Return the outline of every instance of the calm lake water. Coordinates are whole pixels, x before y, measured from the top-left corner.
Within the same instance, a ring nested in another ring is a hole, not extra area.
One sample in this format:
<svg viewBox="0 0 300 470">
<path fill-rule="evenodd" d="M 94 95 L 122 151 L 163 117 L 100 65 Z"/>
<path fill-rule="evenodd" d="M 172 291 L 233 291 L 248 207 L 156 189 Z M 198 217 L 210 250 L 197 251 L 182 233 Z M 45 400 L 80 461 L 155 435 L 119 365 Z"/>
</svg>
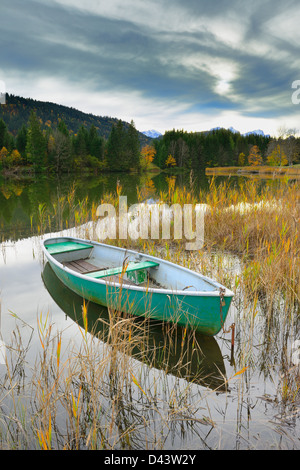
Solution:
<svg viewBox="0 0 300 470">
<path fill-rule="evenodd" d="M 180 388 L 190 383 L 189 397 L 195 421 L 193 426 L 183 428 L 179 421 L 174 424 L 164 442 L 164 449 L 199 449 L 206 448 L 229 449 L 279 449 L 300 449 L 300 408 L 286 408 L 277 401 L 279 377 L 279 363 L 284 333 L 296 337 L 299 330 L 299 323 L 291 326 L 292 330 L 279 333 L 276 343 L 268 344 L 268 326 L 262 316 L 251 338 L 244 333 L 243 328 L 248 306 L 235 302 L 231 308 L 226 325 L 236 322 L 236 342 L 233 356 L 231 352 L 230 334 L 221 333 L 215 338 L 197 337 L 204 356 L 202 364 L 203 373 L 199 380 L 193 383 L 193 372 L 199 364 L 191 364 L 190 376 L 184 378 L 176 368 L 177 360 L 175 352 L 170 359 L 170 373 L 167 379 L 171 389 L 174 384 Z M 63 331 L 64 348 L 83 340 L 76 319 L 81 318 L 82 299 L 66 289 L 57 279 L 48 265 L 44 263 L 40 246 L 42 238 L 39 234 L 39 211 L 46 205 L 58 202 L 74 188 L 76 201 L 88 196 L 90 203 L 98 203 L 105 192 L 114 191 L 118 180 L 122 186 L 130 204 L 137 201 L 137 186 L 145 199 L 154 198 L 162 191 L 168 191 L 168 181 L 165 174 L 140 178 L 135 175 L 114 174 L 79 178 L 65 177 L 60 179 L 43 177 L 32 180 L 0 180 L 0 235 L 2 242 L 0 246 L 0 339 L 4 345 L 11 345 L 14 330 L 20 330 L 24 347 L 31 341 L 26 358 L 29 370 L 34 367 L 37 353 L 41 348 L 36 321 L 40 315 L 49 315 L 57 331 Z M 208 179 L 203 175 L 186 174 L 176 176 L 176 184 L 186 186 L 196 191 L 200 188 L 208 188 Z M 163 330 L 154 323 L 151 330 L 151 341 L 156 345 L 163 344 Z M 100 314 L 105 318 L 108 310 L 92 304 L 89 313 L 92 325 Z M 241 374 L 235 366 L 241 354 L 248 354 L 250 367 Z M 57 232 L 62 229 L 66 230 L 63 217 L 59 220 L 51 220 L 51 232 Z M 239 262 L 235 257 L 227 257 L 228 269 L 238 272 Z M 1 349 L 0 354 L 0 380 L 4 378 L 5 370 Z M 160 371 L 157 362 L 151 372 Z M 224 386 L 224 376 L 229 384 Z"/>
</svg>

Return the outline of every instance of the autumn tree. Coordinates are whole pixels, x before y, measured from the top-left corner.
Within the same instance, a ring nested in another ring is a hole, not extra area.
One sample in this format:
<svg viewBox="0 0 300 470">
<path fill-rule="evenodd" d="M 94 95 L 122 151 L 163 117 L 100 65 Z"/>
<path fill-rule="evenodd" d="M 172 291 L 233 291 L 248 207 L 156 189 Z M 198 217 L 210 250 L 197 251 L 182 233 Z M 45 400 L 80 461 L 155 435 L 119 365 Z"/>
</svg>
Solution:
<svg viewBox="0 0 300 470">
<path fill-rule="evenodd" d="M 242 152 L 241 152 L 238 157 L 238 166 L 244 166 L 245 162 L 245 154 Z"/>
<path fill-rule="evenodd" d="M 272 151 L 267 157 L 267 161 L 270 166 L 282 166 L 287 165 L 288 161 L 287 157 L 281 145 L 277 144 Z"/>
<path fill-rule="evenodd" d="M 262 157 L 259 149 L 257 145 L 251 146 L 248 158 L 248 162 L 250 166 L 258 166 L 262 164 Z"/>
<path fill-rule="evenodd" d="M 142 163 L 141 164 L 143 168 L 147 168 L 153 161 L 156 154 L 156 150 L 153 146 L 147 145 L 143 147 L 141 151 L 141 159 Z"/>
<path fill-rule="evenodd" d="M 8 154 L 8 150 L 3 146 L 0 151 L 0 164 L 2 168 L 5 168 L 7 165 Z"/>
<path fill-rule="evenodd" d="M 13 149 L 9 157 L 9 164 L 12 165 L 19 165 L 21 163 L 22 159 L 22 158 L 18 150 L 17 149 Z"/>
<path fill-rule="evenodd" d="M 300 144 L 299 139 L 296 138 L 296 134 L 298 133 L 298 130 L 294 128 L 286 128 L 285 126 L 281 126 L 278 130 L 278 137 L 277 141 L 271 141 L 269 145 L 273 149 L 277 142 L 284 151 L 289 165 L 292 165 L 297 159 L 299 155 L 300 149 Z"/>
<path fill-rule="evenodd" d="M 166 166 L 168 167 L 172 167 L 176 166 L 176 161 L 174 157 L 170 154 L 169 154 L 167 159 L 165 163 Z"/>
</svg>

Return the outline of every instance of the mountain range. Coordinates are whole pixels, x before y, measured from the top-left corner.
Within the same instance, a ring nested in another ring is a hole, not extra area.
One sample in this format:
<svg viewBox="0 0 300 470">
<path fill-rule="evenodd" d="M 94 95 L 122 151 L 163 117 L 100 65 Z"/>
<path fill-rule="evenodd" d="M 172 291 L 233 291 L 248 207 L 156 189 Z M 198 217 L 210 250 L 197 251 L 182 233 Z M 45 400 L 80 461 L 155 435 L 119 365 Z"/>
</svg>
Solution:
<svg viewBox="0 0 300 470">
<path fill-rule="evenodd" d="M 143 134 L 147 136 L 147 137 L 154 138 L 158 138 L 163 135 L 158 131 L 151 129 L 153 130 L 143 131 Z"/>
<path fill-rule="evenodd" d="M 143 134 L 153 139 L 161 137 L 162 135 L 160 132 L 153 129 L 152 130 L 144 131 L 143 130 Z M 254 135 L 258 135 L 267 137 L 271 137 L 270 136 L 269 134 L 265 134 L 263 130 L 259 129 L 256 130 L 254 130 L 240 135 L 246 136 L 254 134 Z M 233 133 L 239 133 L 239 131 L 232 127 L 230 127 L 227 129 Z M 209 133 L 210 132 L 214 130 L 219 130 L 223 128 L 221 127 L 216 127 L 211 129 L 210 129 Z"/>
<path fill-rule="evenodd" d="M 254 134 L 254 135 L 258 135 L 266 137 L 270 137 L 270 135 L 269 134 L 265 134 L 263 130 L 259 129 L 251 131 L 250 131 L 240 135 L 246 136 Z M 239 131 L 232 127 L 230 127 L 227 129 L 233 133 L 240 133 Z M 209 131 L 218 130 L 222 129 L 222 127 L 216 127 L 211 129 Z"/>
<path fill-rule="evenodd" d="M 6 94 L 6 105 L 0 105 L 0 119 L 3 119 L 9 130 L 15 137 L 23 124 L 27 124 L 31 110 L 35 111 L 44 129 L 48 127 L 56 126 L 60 120 L 64 120 L 68 128 L 72 133 L 76 134 L 81 126 L 89 128 L 93 125 L 95 126 L 99 135 L 107 139 L 110 134 L 112 128 L 120 119 L 104 116 L 99 116 L 82 112 L 74 108 L 56 104 L 51 102 L 47 102 Z M 154 129 L 150 129 L 139 133 L 140 144 L 143 146 L 150 143 L 154 139 L 162 137 L 162 134 Z M 258 129 L 240 135 L 247 136 L 253 134 L 267 137 L 271 136 L 264 134 L 263 130 Z M 235 129 L 229 126 L 228 130 L 234 133 L 240 133 Z M 125 128 L 129 128 L 129 123 L 122 121 Z M 221 127 L 216 127 L 207 132 L 222 129 Z"/>
</svg>

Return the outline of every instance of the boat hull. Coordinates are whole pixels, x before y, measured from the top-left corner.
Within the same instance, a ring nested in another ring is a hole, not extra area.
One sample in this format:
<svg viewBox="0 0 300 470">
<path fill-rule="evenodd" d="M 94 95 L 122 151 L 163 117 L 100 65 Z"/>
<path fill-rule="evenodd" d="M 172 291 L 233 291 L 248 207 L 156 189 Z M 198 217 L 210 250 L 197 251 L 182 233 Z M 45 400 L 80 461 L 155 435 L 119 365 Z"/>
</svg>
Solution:
<svg viewBox="0 0 300 470">
<path fill-rule="evenodd" d="M 157 369 L 165 370 L 169 374 L 206 387 L 223 392 L 227 390 L 226 370 L 222 354 L 218 344 L 214 337 L 205 335 L 193 330 L 192 335 L 185 331 L 184 327 L 179 327 L 172 331 L 169 330 L 166 336 L 164 323 L 154 321 L 147 324 L 147 335 L 144 342 L 136 342 L 134 347 L 129 349 L 129 353 L 137 360 Z M 102 341 L 108 343 L 110 336 L 110 328 L 113 323 L 107 308 L 91 302 L 87 304 L 88 322 L 84 322 L 82 315 L 82 307 L 84 299 L 69 289 L 61 282 L 53 271 L 49 263 L 47 262 L 42 273 L 42 278 L 45 286 L 53 300 L 68 317 Z M 196 348 L 189 347 L 189 341 L 192 337 Z M 185 343 L 184 360 L 183 362 L 182 347 Z"/>
<path fill-rule="evenodd" d="M 215 292 L 196 295 L 168 291 L 168 294 L 162 289 L 131 289 L 130 287 L 111 282 L 106 282 L 81 276 L 66 269 L 59 263 L 44 249 L 48 261 L 56 275 L 62 282 L 68 288 L 85 299 L 101 305 L 127 313 L 162 321 L 170 322 L 195 329 L 203 334 L 211 336 L 218 334 L 223 326 L 226 319 L 232 298 L 232 295 L 228 294 L 221 299 L 220 295 Z"/>
</svg>

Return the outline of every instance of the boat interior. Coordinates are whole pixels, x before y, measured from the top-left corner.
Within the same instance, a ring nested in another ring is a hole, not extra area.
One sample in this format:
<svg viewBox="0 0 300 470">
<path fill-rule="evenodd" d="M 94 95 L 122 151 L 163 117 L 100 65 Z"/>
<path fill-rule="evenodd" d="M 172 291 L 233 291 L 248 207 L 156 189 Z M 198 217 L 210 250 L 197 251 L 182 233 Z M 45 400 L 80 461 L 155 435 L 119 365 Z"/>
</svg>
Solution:
<svg viewBox="0 0 300 470">
<path fill-rule="evenodd" d="M 130 286 L 138 286 L 142 287 L 192 291 L 217 291 L 219 288 L 214 282 L 200 276 L 192 271 L 184 270 L 179 266 L 173 265 L 163 260 L 158 260 L 150 256 L 108 245 L 95 244 L 76 242 L 69 239 L 54 239 L 45 243 L 45 247 L 50 255 L 63 265 L 76 273 L 90 277 L 94 279 L 101 279 L 105 281 L 114 282 Z"/>
</svg>

